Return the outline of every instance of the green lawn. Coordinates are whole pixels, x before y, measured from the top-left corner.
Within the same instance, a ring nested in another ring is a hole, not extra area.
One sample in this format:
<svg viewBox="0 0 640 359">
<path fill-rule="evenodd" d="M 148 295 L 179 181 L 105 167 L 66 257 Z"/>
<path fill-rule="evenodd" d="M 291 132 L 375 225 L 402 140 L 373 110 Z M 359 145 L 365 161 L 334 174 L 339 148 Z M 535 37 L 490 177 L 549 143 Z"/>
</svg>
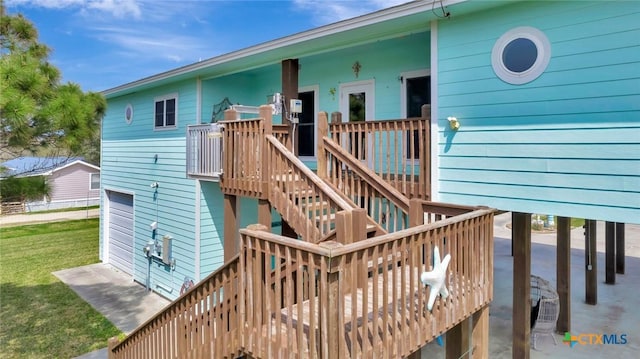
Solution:
<svg viewBox="0 0 640 359">
<path fill-rule="evenodd" d="M 98 219 L 82 220 L 4 228 L 0 229 L 0 358 L 71 358 L 106 346 L 108 338 L 119 335 L 120 331 L 51 273 L 55 271 L 98 262 Z"/>
</svg>

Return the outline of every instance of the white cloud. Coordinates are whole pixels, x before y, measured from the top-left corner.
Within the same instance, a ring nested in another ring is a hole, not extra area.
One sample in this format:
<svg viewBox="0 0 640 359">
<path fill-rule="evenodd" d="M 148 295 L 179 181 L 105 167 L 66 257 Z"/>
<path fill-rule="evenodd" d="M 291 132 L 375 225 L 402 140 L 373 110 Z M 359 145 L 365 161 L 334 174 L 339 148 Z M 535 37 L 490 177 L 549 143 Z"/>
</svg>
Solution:
<svg viewBox="0 0 640 359">
<path fill-rule="evenodd" d="M 51 9 L 77 9 L 82 12 L 93 10 L 120 18 L 127 16 L 131 16 L 138 19 L 141 15 L 141 11 L 139 2 L 135 0 L 6 0 L 7 7 L 18 7 L 23 6 L 27 7 Z"/>
<path fill-rule="evenodd" d="M 314 19 L 315 25 L 323 25 L 355 17 L 386 8 L 409 2 L 408 0 L 362 0 L 358 1 L 348 0 L 329 0 L 325 1 L 309 0 L 293 0 L 294 6 L 302 11 L 309 12 Z"/>
</svg>

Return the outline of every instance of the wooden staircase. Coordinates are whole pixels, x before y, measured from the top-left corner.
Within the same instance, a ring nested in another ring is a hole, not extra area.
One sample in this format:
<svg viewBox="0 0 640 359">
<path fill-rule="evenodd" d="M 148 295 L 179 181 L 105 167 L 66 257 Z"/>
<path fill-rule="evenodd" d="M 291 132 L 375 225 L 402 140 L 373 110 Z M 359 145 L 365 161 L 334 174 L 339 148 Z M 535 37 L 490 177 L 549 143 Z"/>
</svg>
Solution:
<svg viewBox="0 0 640 359">
<path fill-rule="evenodd" d="M 481 331 L 488 331 L 488 310 L 493 288 L 493 209 L 436 203 L 419 198 L 420 186 L 407 185 L 405 172 L 386 176 L 367 167 L 335 135 L 330 137 L 326 114 L 320 113 L 320 138 L 317 174 L 305 166 L 284 144 L 286 136 L 273 134 L 270 111 L 265 108 L 259 119 L 224 122 L 224 154 L 224 172 L 220 186 L 226 195 L 243 195 L 269 202 L 295 231 L 298 239 L 270 233 L 267 222 L 241 229 L 237 255 L 123 340 L 112 339 L 109 344 L 109 358 L 232 358 L 242 356 L 261 358 L 284 357 L 334 358 L 407 357 L 453 327 L 469 328 L 469 321 L 474 318 L 473 337 L 484 338 Z M 430 289 L 419 281 L 420 274 L 431 269 L 434 247 L 452 257 L 447 273 L 448 298 L 438 298 L 431 312 L 425 308 Z M 474 344 L 478 353 L 488 353 L 488 339 Z M 410 201 L 405 194 L 415 195 Z"/>
</svg>

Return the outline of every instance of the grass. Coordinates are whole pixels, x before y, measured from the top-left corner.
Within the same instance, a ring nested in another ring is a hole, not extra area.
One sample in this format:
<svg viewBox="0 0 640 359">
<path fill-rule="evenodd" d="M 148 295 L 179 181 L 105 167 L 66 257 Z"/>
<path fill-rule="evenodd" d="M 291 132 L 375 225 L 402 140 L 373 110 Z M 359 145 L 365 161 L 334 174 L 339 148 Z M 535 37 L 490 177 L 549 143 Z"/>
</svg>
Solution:
<svg viewBox="0 0 640 359">
<path fill-rule="evenodd" d="M 72 358 L 106 346 L 108 338 L 119 335 L 120 331 L 104 317 L 53 275 L 54 271 L 98 262 L 98 219 L 82 220 L 4 228 L 0 229 L 0 358 Z"/>
</svg>

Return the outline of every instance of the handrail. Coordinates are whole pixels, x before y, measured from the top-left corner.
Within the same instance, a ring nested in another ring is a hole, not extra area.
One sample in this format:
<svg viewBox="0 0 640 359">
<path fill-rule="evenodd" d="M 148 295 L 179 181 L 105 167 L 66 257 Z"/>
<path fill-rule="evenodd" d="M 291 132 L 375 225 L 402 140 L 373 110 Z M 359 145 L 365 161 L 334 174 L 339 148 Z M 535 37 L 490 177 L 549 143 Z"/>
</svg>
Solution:
<svg viewBox="0 0 640 359">
<path fill-rule="evenodd" d="M 188 353 L 194 353 L 193 357 L 202 356 L 206 353 L 211 357 L 236 356 L 240 353 L 240 346 L 233 336 L 219 334 L 236 332 L 238 326 L 236 309 L 238 305 L 237 297 L 239 253 L 222 266 L 187 291 L 151 318 L 140 325 L 121 342 L 116 338 L 109 339 L 109 359 L 130 358 L 137 358 L 136 353 L 142 358 L 152 357 L 163 358 L 186 357 Z M 153 356 L 148 350 L 153 350 Z"/>
<path fill-rule="evenodd" d="M 272 135 L 268 135 L 266 138 L 276 149 L 294 165 L 296 169 L 303 173 L 314 185 L 321 189 L 323 193 L 336 203 L 341 210 L 349 210 L 354 208 L 337 194 L 316 174 L 311 170 L 297 157 L 292 153 Z"/>
<path fill-rule="evenodd" d="M 357 160 L 341 147 L 334 141 L 327 137 L 324 137 L 320 140 L 324 142 L 325 149 L 332 155 L 337 157 L 341 161 L 345 163 L 359 176 L 365 179 L 367 183 L 374 187 L 378 191 L 383 194 L 386 198 L 391 200 L 394 204 L 402 209 L 407 214 L 409 210 L 409 199 L 400 192 L 378 176 L 370 171 L 362 162 Z"/>
</svg>

